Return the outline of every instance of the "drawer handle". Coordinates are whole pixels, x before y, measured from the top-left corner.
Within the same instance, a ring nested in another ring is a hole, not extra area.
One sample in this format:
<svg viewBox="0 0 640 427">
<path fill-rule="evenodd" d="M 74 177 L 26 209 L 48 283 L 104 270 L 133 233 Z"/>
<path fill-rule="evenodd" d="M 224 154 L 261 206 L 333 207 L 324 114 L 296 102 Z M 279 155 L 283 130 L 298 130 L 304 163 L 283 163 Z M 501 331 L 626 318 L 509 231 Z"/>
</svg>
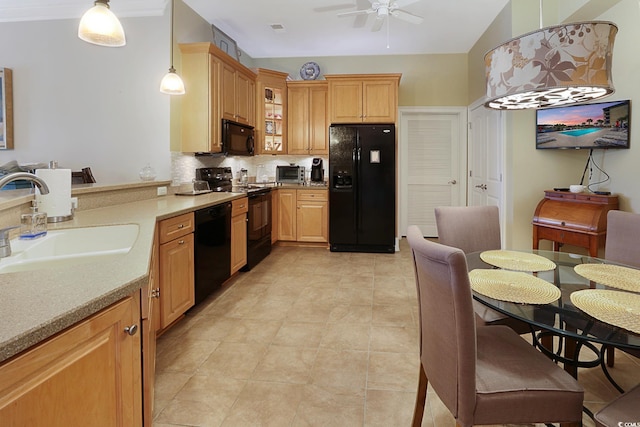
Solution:
<svg viewBox="0 0 640 427">
<path fill-rule="evenodd" d="M 181 245 L 185 243 L 185 241 L 184 240 L 180 240 L 177 242 Z"/>
<path fill-rule="evenodd" d="M 129 326 L 124 328 L 124 332 L 131 336 L 135 335 L 137 332 L 138 328 L 137 324 L 133 324 L 135 325 Z"/>
<path fill-rule="evenodd" d="M 184 228 L 184 224 L 179 224 L 178 227 L 180 229 Z"/>
<path fill-rule="evenodd" d="M 567 225 L 566 224 L 565 221 L 562 221 L 561 224 L 563 226 Z"/>
</svg>

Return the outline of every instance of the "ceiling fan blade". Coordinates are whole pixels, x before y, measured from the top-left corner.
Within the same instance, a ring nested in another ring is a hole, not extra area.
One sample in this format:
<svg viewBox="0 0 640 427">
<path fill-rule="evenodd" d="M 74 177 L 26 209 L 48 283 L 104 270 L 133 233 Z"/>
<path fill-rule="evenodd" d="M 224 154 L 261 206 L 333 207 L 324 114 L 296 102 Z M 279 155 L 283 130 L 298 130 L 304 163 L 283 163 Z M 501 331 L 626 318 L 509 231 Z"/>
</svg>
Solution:
<svg viewBox="0 0 640 427">
<path fill-rule="evenodd" d="M 313 9 L 314 12 L 330 12 L 340 10 L 353 8 L 354 7 L 354 3 L 347 3 L 343 4 L 339 4 L 314 8 Z"/>
<path fill-rule="evenodd" d="M 354 20 L 353 27 L 356 28 L 361 28 L 365 26 L 367 22 L 369 14 L 362 14 L 357 16 Z"/>
<path fill-rule="evenodd" d="M 369 14 L 375 12 L 371 9 L 366 9 L 368 10 L 359 10 L 348 12 L 338 13 L 337 16 L 340 17 L 345 17 L 357 15 Z"/>
<path fill-rule="evenodd" d="M 419 24 L 423 22 L 424 18 L 420 16 L 412 14 L 403 10 L 397 9 L 390 12 L 393 16 L 399 19 L 415 24 Z"/>
<path fill-rule="evenodd" d="M 375 21 L 371 30 L 372 32 L 376 32 L 380 30 L 385 20 L 385 18 L 383 18 L 378 17 Z"/>
</svg>

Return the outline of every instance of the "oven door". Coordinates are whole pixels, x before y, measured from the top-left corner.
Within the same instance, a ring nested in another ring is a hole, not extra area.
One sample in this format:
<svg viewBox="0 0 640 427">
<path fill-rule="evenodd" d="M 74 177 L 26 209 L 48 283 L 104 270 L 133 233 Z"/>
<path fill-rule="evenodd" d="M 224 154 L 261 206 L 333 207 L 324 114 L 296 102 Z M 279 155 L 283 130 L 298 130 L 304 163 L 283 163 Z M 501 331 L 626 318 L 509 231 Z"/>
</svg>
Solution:
<svg viewBox="0 0 640 427">
<path fill-rule="evenodd" d="M 247 246 L 247 265 L 243 270 L 249 270 L 267 256 L 271 251 L 271 214 L 272 210 L 271 205 L 271 192 L 252 195 L 248 194 L 248 201 Z"/>
</svg>

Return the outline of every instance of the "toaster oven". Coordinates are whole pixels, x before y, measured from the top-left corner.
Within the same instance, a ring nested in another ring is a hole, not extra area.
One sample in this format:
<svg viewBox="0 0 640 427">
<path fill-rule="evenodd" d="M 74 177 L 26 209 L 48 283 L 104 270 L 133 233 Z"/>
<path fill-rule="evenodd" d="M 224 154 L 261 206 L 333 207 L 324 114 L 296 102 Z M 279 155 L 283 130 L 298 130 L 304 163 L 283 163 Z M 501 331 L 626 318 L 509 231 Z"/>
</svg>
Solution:
<svg viewBox="0 0 640 427">
<path fill-rule="evenodd" d="M 276 166 L 276 182 L 280 184 L 296 184 L 303 185 L 305 181 L 305 167 L 303 166 L 287 165 L 289 166 Z"/>
</svg>

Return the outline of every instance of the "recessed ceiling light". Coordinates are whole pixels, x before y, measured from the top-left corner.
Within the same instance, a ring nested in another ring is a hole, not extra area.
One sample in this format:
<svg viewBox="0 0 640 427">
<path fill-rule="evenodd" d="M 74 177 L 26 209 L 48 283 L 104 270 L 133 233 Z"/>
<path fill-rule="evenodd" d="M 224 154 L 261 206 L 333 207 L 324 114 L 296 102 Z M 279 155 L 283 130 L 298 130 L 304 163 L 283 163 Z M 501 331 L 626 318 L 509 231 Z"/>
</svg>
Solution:
<svg viewBox="0 0 640 427">
<path fill-rule="evenodd" d="M 274 32 L 279 33 L 283 33 L 286 31 L 284 25 L 280 24 L 270 24 L 270 26 Z"/>
</svg>

